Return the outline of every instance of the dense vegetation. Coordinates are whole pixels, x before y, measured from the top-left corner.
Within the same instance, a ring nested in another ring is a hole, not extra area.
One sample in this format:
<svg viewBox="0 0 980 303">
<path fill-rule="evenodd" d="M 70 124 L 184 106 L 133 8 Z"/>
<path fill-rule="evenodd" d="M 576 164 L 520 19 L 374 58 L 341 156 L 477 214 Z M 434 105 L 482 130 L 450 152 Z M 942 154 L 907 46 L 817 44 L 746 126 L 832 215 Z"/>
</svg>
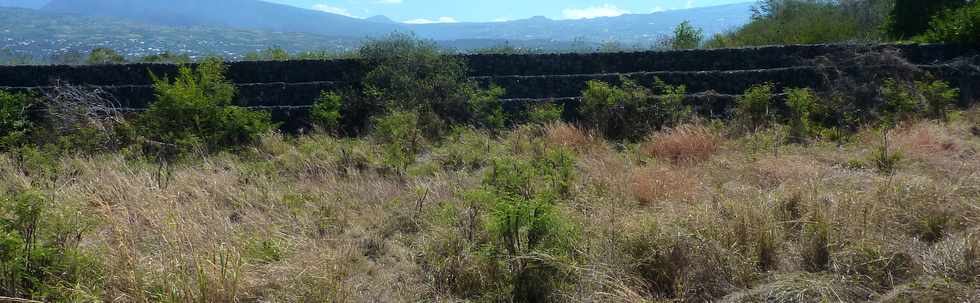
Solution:
<svg viewBox="0 0 980 303">
<path fill-rule="evenodd" d="M 943 42 L 972 44 L 977 42 L 976 28 L 980 26 L 976 1 L 960 0 L 923 1 L 911 0 L 763 0 L 756 6 L 754 20 L 748 24 L 732 32 L 716 35 L 706 42 L 707 47 L 724 47 L 793 44 L 838 43 L 844 42 L 853 43 L 899 41 Z"/>
<path fill-rule="evenodd" d="M 481 87 L 466 79 L 466 64 L 432 43 L 402 34 L 367 43 L 355 54 L 373 64 L 362 80 L 363 91 L 322 92 L 311 112 L 317 131 L 290 136 L 276 132 L 268 114 L 232 105 L 235 88 L 224 78 L 225 64 L 213 59 L 173 75 L 154 75 L 157 99 L 146 113 L 115 112 L 110 99 L 80 87 L 61 87 L 41 95 L 0 93 L 0 296 L 57 302 L 138 301 L 188 302 L 291 301 L 471 301 L 494 302 L 597 301 L 637 302 L 770 301 L 776 302 L 977 300 L 980 275 L 980 175 L 980 111 L 953 107 L 959 92 L 944 82 L 930 79 L 884 79 L 862 98 L 845 87 L 830 93 L 761 83 L 744 92 L 722 121 L 700 117 L 683 103 L 687 88 L 663 83 L 588 83 L 574 121 L 561 121 L 563 108 L 548 103 L 531 106 L 524 112 L 504 113 L 498 88 Z"/>
</svg>

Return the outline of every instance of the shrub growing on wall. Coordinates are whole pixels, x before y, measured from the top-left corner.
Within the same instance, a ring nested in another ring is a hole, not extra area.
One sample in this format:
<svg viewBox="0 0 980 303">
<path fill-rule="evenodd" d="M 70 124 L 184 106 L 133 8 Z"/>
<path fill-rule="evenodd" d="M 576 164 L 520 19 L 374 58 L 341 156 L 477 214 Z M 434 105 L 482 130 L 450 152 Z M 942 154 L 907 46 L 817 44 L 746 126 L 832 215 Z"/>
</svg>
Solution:
<svg viewBox="0 0 980 303">
<path fill-rule="evenodd" d="M 166 145 L 175 146 L 182 151 L 192 147 L 202 147 L 213 150 L 231 147 L 251 142 L 259 135 L 274 128 L 270 114 L 266 112 L 254 111 L 231 105 L 232 99 L 236 93 L 236 87 L 224 77 L 226 66 L 219 59 L 209 59 L 194 68 L 182 67 L 174 80 L 153 77 L 157 99 L 139 119 L 139 127 L 142 135 L 148 140 Z"/>
</svg>

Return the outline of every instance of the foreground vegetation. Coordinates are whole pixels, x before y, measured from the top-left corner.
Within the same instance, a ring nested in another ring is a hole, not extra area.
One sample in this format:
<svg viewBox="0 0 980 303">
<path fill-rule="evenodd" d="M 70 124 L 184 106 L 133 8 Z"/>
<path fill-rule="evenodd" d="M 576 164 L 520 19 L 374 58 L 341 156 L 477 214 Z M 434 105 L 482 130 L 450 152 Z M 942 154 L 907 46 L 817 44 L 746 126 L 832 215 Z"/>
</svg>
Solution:
<svg viewBox="0 0 980 303">
<path fill-rule="evenodd" d="M 950 123 L 912 122 L 890 131 L 886 149 L 877 130 L 863 130 L 844 143 L 816 140 L 803 144 L 781 144 L 779 129 L 765 129 L 733 137 L 720 128 L 693 123 L 653 133 L 638 144 L 616 145 L 571 124 L 531 125 L 496 134 L 461 127 L 439 142 L 417 145 L 420 154 L 399 174 L 387 162 L 389 146 L 383 135 L 348 140 L 320 134 L 292 138 L 271 132 L 240 152 L 193 156 L 164 169 L 157 163 L 116 154 L 72 155 L 53 158 L 27 153 L 0 153 L 2 294 L 54 301 L 308 301 L 572 301 L 585 300 L 639 302 L 665 300 L 698 301 L 708 300 L 801 302 L 881 300 L 887 302 L 978 299 L 980 197 L 978 111 L 958 113 Z"/>
<path fill-rule="evenodd" d="M 235 87 L 224 78 L 225 65 L 217 59 L 181 69 L 178 75 L 154 75 L 157 100 L 142 114 L 119 114 L 105 95 L 79 87 L 59 86 L 41 95 L 0 92 L 0 296 L 55 302 L 335 302 L 339 301 L 620 302 L 679 302 L 980 301 L 980 110 L 954 107 L 959 91 L 927 76 L 889 79 L 825 92 L 762 83 L 745 91 L 721 120 L 708 120 L 684 103 L 687 88 L 663 83 L 589 83 L 573 116 L 554 104 L 533 104 L 518 112 L 504 112 L 499 88 L 479 86 L 466 78 L 466 64 L 427 41 L 397 35 L 364 45 L 357 54 L 375 67 L 361 78 L 363 91 L 323 92 L 310 110 L 315 132 L 288 135 L 278 132 L 268 113 L 233 106 Z"/>
</svg>

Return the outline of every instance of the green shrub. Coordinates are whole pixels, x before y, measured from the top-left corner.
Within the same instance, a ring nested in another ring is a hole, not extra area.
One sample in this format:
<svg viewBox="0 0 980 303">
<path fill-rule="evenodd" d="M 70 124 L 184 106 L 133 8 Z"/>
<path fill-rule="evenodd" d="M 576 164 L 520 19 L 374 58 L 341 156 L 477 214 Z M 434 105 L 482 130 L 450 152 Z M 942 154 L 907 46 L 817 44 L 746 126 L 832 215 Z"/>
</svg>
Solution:
<svg viewBox="0 0 980 303">
<path fill-rule="evenodd" d="M 96 261 L 81 252 L 78 248 L 79 239 L 87 224 L 78 221 L 68 222 L 50 211 L 51 203 L 42 195 L 32 192 L 27 192 L 8 196 L 0 195 L 0 296 L 62 302 L 97 301 L 94 294 L 85 292 L 98 288 L 101 273 Z"/>
<path fill-rule="evenodd" d="M 812 90 L 808 88 L 802 88 L 798 89 L 786 89 L 787 99 L 787 105 L 790 110 L 790 119 L 789 123 L 790 129 L 790 139 L 796 142 L 803 142 L 814 133 L 814 127 L 811 119 L 811 115 L 816 109 L 817 103 L 817 99 Z"/>
<path fill-rule="evenodd" d="M 209 59 L 193 69 L 189 67 L 182 67 L 173 82 L 166 78 L 154 78 L 154 88 L 157 98 L 147 111 L 140 115 L 138 122 L 139 132 L 149 140 L 170 146 L 176 146 L 177 151 L 185 151 L 194 147 L 203 147 L 209 150 L 217 150 L 234 147 L 251 142 L 261 134 L 271 130 L 275 127 L 268 112 L 254 111 L 231 105 L 237 88 L 224 77 L 226 66 L 217 59 Z"/>
<path fill-rule="evenodd" d="M 139 62 L 146 63 L 156 63 L 179 64 L 187 64 L 193 61 L 189 55 L 185 54 L 177 54 L 169 52 L 163 52 L 158 54 L 143 56 L 145 57 L 140 58 Z"/>
<path fill-rule="evenodd" d="M 437 138 L 445 134 L 448 125 L 472 124 L 481 127 L 493 128 L 501 126 L 504 121 L 498 98 L 505 92 L 498 88 L 483 90 L 473 81 L 467 79 L 467 66 L 461 57 L 453 56 L 432 41 L 418 39 L 412 35 L 395 33 L 383 39 L 366 42 L 357 53 L 371 69 L 362 80 L 365 90 L 360 107 L 355 115 L 369 118 L 386 112 L 397 111 L 413 111 L 418 113 L 419 124 L 428 138 Z"/>
<path fill-rule="evenodd" d="M 751 22 L 733 31 L 713 36 L 705 45 L 710 48 L 794 44 L 834 43 L 860 41 L 876 41 L 881 39 L 880 29 L 885 19 L 885 10 L 890 8 L 886 0 L 850 1 L 802 0 L 764 0 L 756 9 L 756 14 Z"/>
<path fill-rule="evenodd" d="M 321 92 L 321 94 L 312 107 L 310 113 L 311 119 L 314 125 L 321 128 L 326 131 L 331 132 L 339 132 L 341 120 L 341 111 L 343 107 L 343 101 L 340 95 L 332 92 Z"/>
<path fill-rule="evenodd" d="M 943 121 L 947 121 L 949 112 L 954 103 L 959 98 L 959 90 L 951 87 L 947 82 L 941 81 L 934 81 L 930 82 L 924 81 L 916 81 L 915 86 L 922 99 L 926 117 Z"/>
<path fill-rule="evenodd" d="M 686 92 L 686 86 L 671 86 L 658 79 L 655 83 L 656 91 L 644 87 L 631 80 L 623 78 L 621 86 L 613 86 L 603 82 L 594 80 L 587 83 L 586 89 L 582 92 L 583 98 L 579 110 L 582 117 L 589 125 L 611 139 L 639 140 L 653 130 L 674 126 L 690 116 L 691 112 L 690 108 L 683 105 L 683 99 Z"/>
<path fill-rule="evenodd" d="M 745 91 L 742 95 L 737 98 L 735 112 L 735 119 L 740 121 L 742 125 L 752 130 L 757 130 L 760 128 L 768 126 L 775 118 L 772 108 L 774 85 L 772 82 L 753 86 Z"/>
<path fill-rule="evenodd" d="M 499 101 L 500 97 L 504 95 L 505 91 L 499 87 L 493 87 L 487 90 L 477 90 L 469 94 L 468 104 L 472 119 L 471 124 L 477 127 L 493 130 L 502 129 L 506 123 L 506 116 L 503 110 L 501 102 Z"/>
<path fill-rule="evenodd" d="M 968 0 L 932 0 L 928 1 L 916 0 L 896 0 L 888 19 L 887 26 L 888 33 L 893 37 L 899 39 L 908 39 L 926 32 L 930 27 L 930 20 L 937 20 L 932 17 L 948 8 L 954 8 L 962 6 L 968 2 Z"/>
<path fill-rule="evenodd" d="M 913 88 L 909 84 L 898 81 L 894 79 L 886 79 L 881 86 L 881 93 L 884 103 L 879 114 L 882 123 L 886 125 L 894 125 L 898 123 L 912 118 L 919 110 L 919 104 L 914 96 Z"/>
<path fill-rule="evenodd" d="M 456 171 L 461 170 L 476 170 L 485 166 L 491 162 L 490 158 L 498 152 L 500 148 L 497 144 L 493 144 L 490 136 L 481 131 L 466 127 L 457 127 L 443 141 L 439 147 L 432 151 L 434 160 L 444 169 Z"/>
<path fill-rule="evenodd" d="M 126 58 L 119 54 L 115 50 L 108 48 L 94 48 L 90 53 L 87 59 L 87 64 L 122 64 L 126 63 Z"/>
<path fill-rule="evenodd" d="M 532 105 L 528 113 L 528 122 L 534 124 L 542 125 L 555 122 L 561 121 L 563 114 L 564 108 L 556 103 L 547 103 Z"/>
<path fill-rule="evenodd" d="M 934 17 L 930 23 L 930 29 L 917 39 L 924 42 L 939 43 L 951 43 L 975 46 L 980 46 L 980 2 L 974 1 L 973 3 L 957 9 L 947 10 Z"/>
<path fill-rule="evenodd" d="M 881 95 L 884 101 L 879 113 L 880 119 L 884 125 L 891 126 L 901 122 L 920 117 L 935 119 L 944 121 L 948 119 L 948 113 L 959 95 L 959 90 L 950 87 L 948 83 L 941 81 L 915 81 L 911 83 L 898 81 L 893 79 L 886 79 L 883 83 L 881 89 Z"/>
<path fill-rule="evenodd" d="M 694 27 L 689 21 L 684 21 L 675 28 L 673 32 L 673 38 L 671 42 L 671 47 L 674 49 L 693 49 L 699 47 L 704 39 L 704 32 L 702 29 Z"/>
<path fill-rule="evenodd" d="M 34 101 L 30 95 L 18 93 L 10 93 L 0 89 L 0 151 L 12 148 L 21 144 L 26 143 L 28 135 L 33 125 L 30 119 L 29 111 Z"/>
<path fill-rule="evenodd" d="M 382 145 L 384 161 L 385 165 L 400 174 L 404 173 L 408 166 L 414 163 L 417 155 L 421 152 L 426 140 L 420 127 L 420 118 L 417 113 L 409 111 L 396 111 L 387 115 L 375 118 L 373 121 L 373 127 L 372 136 L 375 141 Z"/>
<path fill-rule="evenodd" d="M 570 224 L 559 216 L 555 207 L 559 197 L 552 190 L 533 185 L 542 181 L 535 163 L 511 159 L 504 159 L 494 163 L 492 172 L 488 173 L 484 181 L 484 197 L 490 198 L 489 205 L 490 213 L 487 222 L 487 228 L 493 247 L 489 255 L 504 265 L 505 271 L 510 273 L 509 286 L 510 299 L 519 302 L 540 302 L 548 300 L 564 278 L 563 269 L 555 262 L 570 256 L 572 242 L 575 238 Z"/>
</svg>

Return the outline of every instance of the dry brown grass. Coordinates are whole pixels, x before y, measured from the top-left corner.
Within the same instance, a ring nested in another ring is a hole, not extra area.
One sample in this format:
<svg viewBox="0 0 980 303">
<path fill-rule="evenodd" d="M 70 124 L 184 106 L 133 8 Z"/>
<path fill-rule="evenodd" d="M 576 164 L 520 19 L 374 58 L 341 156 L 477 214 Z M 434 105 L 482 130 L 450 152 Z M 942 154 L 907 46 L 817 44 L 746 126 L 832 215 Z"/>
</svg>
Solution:
<svg viewBox="0 0 980 303">
<path fill-rule="evenodd" d="M 958 126 L 923 123 L 895 132 L 892 143 L 909 153 L 908 163 L 891 175 L 839 165 L 843 160 L 864 158 L 868 147 L 860 142 L 846 145 L 822 144 L 783 147 L 778 154 L 744 158 L 745 151 L 721 147 L 725 141 L 705 127 L 689 125 L 651 135 L 638 151 L 622 152 L 570 125 L 554 124 L 544 130 L 520 129 L 490 143 L 500 145 L 485 157 L 508 155 L 528 159 L 540 154 L 541 145 L 563 146 L 576 152 L 575 179 L 571 195 L 555 204 L 559 217 L 575 227 L 574 255 L 560 261 L 572 279 L 558 289 L 554 302 L 745 302 L 861 301 L 942 298 L 944 292 L 966 302 L 974 298 L 980 273 L 980 172 L 980 159 L 967 153 L 980 139 Z M 115 155 L 67 156 L 54 161 L 60 172 L 49 178 L 31 171 L 10 154 L 0 154 L 0 194 L 35 189 L 97 221 L 95 228 L 80 235 L 82 248 L 97 255 L 105 277 L 93 301 L 124 302 L 459 302 L 498 297 L 483 292 L 503 282 L 484 246 L 487 206 L 462 200 L 462 194 L 477 187 L 489 169 L 442 171 L 423 175 L 391 176 L 378 172 L 378 150 L 362 139 L 348 142 L 323 136 L 292 138 L 271 134 L 242 155 L 223 154 L 187 160 L 170 167 L 172 178 L 161 178 L 159 165 Z M 417 166 L 431 165 L 433 160 L 422 155 Z M 647 161 L 646 155 L 671 162 Z"/>
<path fill-rule="evenodd" d="M 690 169 L 667 167 L 648 166 L 634 170 L 633 174 L 630 179 L 630 189 L 633 196 L 637 201 L 644 205 L 657 204 L 663 202 L 671 202 L 692 203 L 697 201 L 704 191 L 698 176 L 693 174 Z"/>
<path fill-rule="evenodd" d="M 578 151 L 586 151 L 603 145 L 602 139 L 591 134 L 586 130 L 572 124 L 560 122 L 550 124 L 545 127 L 545 138 L 548 143 Z"/>
<path fill-rule="evenodd" d="M 676 128 L 655 133 L 649 136 L 641 146 L 640 150 L 644 154 L 651 157 L 660 158 L 672 161 L 676 163 L 688 163 L 704 161 L 709 159 L 719 150 L 723 143 L 722 137 L 715 131 L 704 126 L 694 125 L 684 125 Z"/>
</svg>

